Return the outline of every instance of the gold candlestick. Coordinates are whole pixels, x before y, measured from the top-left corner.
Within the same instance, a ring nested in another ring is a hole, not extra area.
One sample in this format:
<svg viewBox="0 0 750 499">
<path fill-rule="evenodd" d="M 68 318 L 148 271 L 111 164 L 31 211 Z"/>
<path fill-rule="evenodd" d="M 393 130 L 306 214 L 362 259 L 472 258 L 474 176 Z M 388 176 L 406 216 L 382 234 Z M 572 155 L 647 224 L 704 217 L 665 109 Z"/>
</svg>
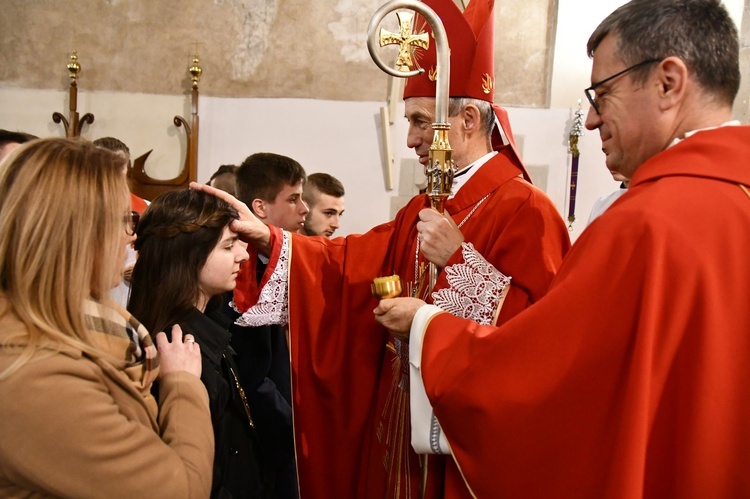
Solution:
<svg viewBox="0 0 750 499">
<path fill-rule="evenodd" d="M 77 110 L 77 80 L 78 74 L 81 70 L 81 66 L 78 60 L 77 51 L 73 50 L 70 56 L 70 62 L 65 66 L 69 72 L 70 83 L 69 88 L 69 120 L 64 117 L 61 113 L 55 112 L 52 117 L 55 123 L 63 123 L 67 138 L 78 137 L 81 135 L 82 128 L 85 123 L 92 124 L 94 121 L 94 116 L 90 113 L 86 113 L 83 117 L 79 118 L 79 114 Z"/>
</svg>

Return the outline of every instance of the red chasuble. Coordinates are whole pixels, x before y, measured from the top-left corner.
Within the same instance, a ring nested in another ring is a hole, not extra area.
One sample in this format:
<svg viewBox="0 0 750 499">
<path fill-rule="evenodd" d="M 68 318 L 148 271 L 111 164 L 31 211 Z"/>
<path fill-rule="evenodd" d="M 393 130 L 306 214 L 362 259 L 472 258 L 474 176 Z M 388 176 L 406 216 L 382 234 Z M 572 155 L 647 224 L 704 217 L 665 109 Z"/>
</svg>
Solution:
<svg viewBox="0 0 750 499">
<path fill-rule="evenodd" d="M 750 127 L 726 127 L 698 133 L 650 159 L 636 171 L 628 192 L 583 233 L 572 249 L 547 295 L 500 328 L 480 325 L 442 313 L 432 318 L 423 337 L 422 372 L 429 397 L 464 476 L 477 497 L 686 498 L 750 497 L 750 274 L 750 198 L 738 184 L 750 185 Z"/>
<path fill-rule="evenodd" d="M 421 475 L 418 456 L 411 450 L 408 390 L 408 362 L 403 366 L 396 352 L 406 347 L 391 340 L 385 329 L 375 322 L 372 312 L 379 302 L 370 293 L 374 277 L 399 274 L 407 287 L 414 282 L 418 211 L 430 205 L 427 196 L 421 195 L 411 200 L 392 222 L 376 227 L 364 235 L 330 239 L 292 234 L 289 291 L 291 353 L 294 420 L 300 489 L 303 499 L 419 497 Z M 512 277 L 512 288 L 506 300 L 503 316 L 511 317 L 545 294 L 570 243 L 561 216 L 548 198 L 540 191 L 519 177 L 521 171 L 506 148 L 481 167 L 446 205 L 446 209 L 461 226 L 464 236 L 485 258 Z M 435 455 L 430 461 L 428 497 L 440 497 L 453 487 L 465 494 L 465 485 L 454 466 L 445 471 L 445 459 Z M 252 266 L 244 266 L 235 297 L 239 309 L 243 311 L 257 299 Z M 272 228 L 273 251 L 264 281 L 278 264 L 281 231 Z M 461 260 L 460 249 L 450 263 Z M 436 289 L 446 284 L 440 277 Z"/>
<path fill-rule="evenodd" d="M 141 216 L 148 206 L 148 203 L 143 199 L 139 197 L 132 193 L 130 193 L 131 206 L 131 210 L 137 212 Z"/>
</svg>

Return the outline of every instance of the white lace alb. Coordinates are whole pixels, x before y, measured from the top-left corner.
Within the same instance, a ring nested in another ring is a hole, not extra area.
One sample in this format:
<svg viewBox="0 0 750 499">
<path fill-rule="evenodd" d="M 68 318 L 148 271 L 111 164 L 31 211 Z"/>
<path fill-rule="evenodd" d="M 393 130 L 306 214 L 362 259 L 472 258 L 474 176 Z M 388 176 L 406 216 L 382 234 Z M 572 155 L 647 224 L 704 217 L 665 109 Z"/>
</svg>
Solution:
<svg viewBox="0 0 750 499">
<path fill-rule="evenodd" d="M 444 270 L 449 286 L 433 293 L 433 303 L 441 309 L 451 314 L 459 317 L 473 320 L 482 325 L 492 325 L 497 309 L 504 292 L 510 283 L 511 277 L 505 276 L 479 254 L 471 243 L 462 243 L 462 250 L 463 262 L 447 266 Z"/>
<path fill-rule="evenodd" d="M 288 295 L 289 267 L 291 256 L 291 233 L 282 230 L 283 236 L 279 259 L 267 283 L 261 290 L 258 302 L 243 313 L 241 317 L 236 320 L 235 324 L 248 327 L 276 324 L 287 325 L 289 320 Z"/>
</svg>

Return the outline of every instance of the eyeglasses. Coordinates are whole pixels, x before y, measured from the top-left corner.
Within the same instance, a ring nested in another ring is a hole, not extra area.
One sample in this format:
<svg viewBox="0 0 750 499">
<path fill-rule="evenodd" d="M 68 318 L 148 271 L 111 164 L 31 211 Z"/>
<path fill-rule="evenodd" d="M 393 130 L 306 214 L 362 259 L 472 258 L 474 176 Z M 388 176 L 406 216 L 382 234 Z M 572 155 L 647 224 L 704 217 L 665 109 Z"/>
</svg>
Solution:
<svg viewBox="0 0 750 499">
<path fill-rule="evenodd" d="M 600 114 L 599 106 L 597 102 L 595 90 L 600 86 L 639 67 L 656 62 L 660 62 L 662 59 L 648 59 L 627 68 L 590 86 L 584 90 L 587 98 L 591 105 L 598 114 Z"/>
<path fill-rule="evenodd" d="M 139 213 L 135 211 L 131 211 L 130 214 L 125 216 L 125 231 L 127 235 L 131 236 L 135 235 L 137 230 L 140 217 Z"/>
</svg>

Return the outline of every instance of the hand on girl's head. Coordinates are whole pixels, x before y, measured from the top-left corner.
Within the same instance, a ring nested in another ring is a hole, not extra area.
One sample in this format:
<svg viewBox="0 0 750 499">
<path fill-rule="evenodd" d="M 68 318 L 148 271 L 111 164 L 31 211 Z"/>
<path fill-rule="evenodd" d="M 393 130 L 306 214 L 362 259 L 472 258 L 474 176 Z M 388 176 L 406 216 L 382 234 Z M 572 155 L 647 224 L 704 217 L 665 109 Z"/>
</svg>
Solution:
<svg viewBox="0 0 750 499">
<path fill-rule="evenodd" d="M 225 201 L 231 205 L 238 213 L 241 221 L 244 220 L 257 220 L 247 205 L 230 194 L 229 193 L 208 185 L 200 184 L 196 182 L 191 182 L 189 188 L 195 190 L 202 191 L 214 196 Z"/>
<path fill-rule="evenodd" d="M 196 182 L 190 182 L 190 188 L 194 190 L 202 191 L 222 199 L 227 202 L 238 212 L 239 220 L 233 220 L 230 225 L 230 228 L 237 233 L 242 241 L 253 244 L 265 255 L 270 254 L 270 231 L 264 222 L 255 216 L 245 203 L 243 203 L 228 193 L 207 185 L 200 184 Z"/>
</svg>

